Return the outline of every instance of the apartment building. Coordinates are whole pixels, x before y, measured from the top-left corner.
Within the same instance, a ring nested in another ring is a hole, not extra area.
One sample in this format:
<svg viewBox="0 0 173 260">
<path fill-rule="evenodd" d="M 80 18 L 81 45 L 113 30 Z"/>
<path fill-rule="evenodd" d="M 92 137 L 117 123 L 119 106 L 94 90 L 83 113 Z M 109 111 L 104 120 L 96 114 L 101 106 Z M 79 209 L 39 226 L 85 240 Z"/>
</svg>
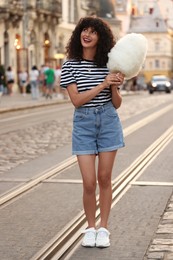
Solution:
<svg viewBox="0 0 173 260">
<path fill-rule="evenodd" d="M 16 73 L 16 78 L 20 70 L 28 70 L 35 64 L 39 67 L 49 61 L 55 66 L 61 65 L 65 59 L 65 48 L 72 32 L 78 20 L 87 15 L 93 15 L 101 17 L 107 21 L 111 26 L 114 33 L 117 39 L 130 32 L 135 32 L 142 33 L 148 38 L 149 47 L 146 62 L 142 72 L 147 82 L 153 74 L 160 73 L 172 76 L 173 66 L 173 35 L 170 20 L 171 22 L 169 8 L 165 8 L 164 14 L 160 11 L 159 6 L 160 1 L 153 0 L 94 0 L 29 0 L 0 0 L 0 30 L 1 34 L 0 41 L 0 63 L 6 67 L 11 66 Z"/>
<path fill-rule="evenodd" d="M 65 47 L 76 24 L 79 19 L 87 15 L 94 15 L 102 17 L 109 22 L 112 27 L 115 34 L 118 35 L 120 31 L 120 21 L 115 16 L 115 8 L 114 1 L 110 0 L 62 0 L 13 0 L 0 0 L 0 30 L 1 34 L 0 41 L 0 64 L 6 68 L 11 65 L 16 74 L 16 83 L 17 81 L 17 76 L 19 71 L 24 70 L 29 71 L 33 65 L 37 65 L 39 69 L 45 62 L 51 62 L 54 67 L 61 65 L 65 58 Z"/>
<path fill-rule="evenodd" d="M 148 42 L 148 50 L 145 64 L 141 72 L 141 76 L 144 77 L 146 82 L 150 80 L 153 75 L 158 74 L 163 74 L 168 76 L 172 78 L 173 76 L 173 22 L 171 12 L 173 6 L 173 2 L 168 0 L 116 0 L 116 11 L 117 17 L 121 20 L 122 24 L 122 36 L 127 33 L 141 33 L 147 38 Z"/>
<path fill-rule="evenodd" d="M 16 83 L 17 81 L 17 76 L 19 71 L 24 70 L 28 71 L 33 65 L 37 65 L 39 67 L 47 61 L 50 60 L 55 63 L 54 54 L 56 53 L 56 49 L 58 45 L 57 38 L 57 30 L 60 19 L 62 15 L 62 6 L 61 1 L 57 0 L 29 0 L 31 1 L 23 0 L 0 0 L 0 30 L 1 34 L 0 41 L 0 64 L 6 68 L 10 65 L 16 73 Z"/>
</svg>

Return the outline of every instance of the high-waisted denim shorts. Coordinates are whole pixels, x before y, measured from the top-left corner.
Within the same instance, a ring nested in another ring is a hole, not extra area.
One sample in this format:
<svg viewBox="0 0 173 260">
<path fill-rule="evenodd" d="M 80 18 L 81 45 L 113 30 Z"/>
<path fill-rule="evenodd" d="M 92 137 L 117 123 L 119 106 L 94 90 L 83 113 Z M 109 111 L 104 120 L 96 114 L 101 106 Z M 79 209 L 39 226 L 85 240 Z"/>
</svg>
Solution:
<svg viewBox="0 0 173 260">
<path fill-rule="evenodd" d="M 120 120 L 116 110 L 111 102 L 106 103 L 108 104 L 92 108 L 88 108 L 84 107 L 76 108 L 74 112 L 73 124 L 72 143 L 72 153 L 75 155 L 93 154 L 97 154 L 101 152 L 112 151 L 116 150 L 124 146 L 124 141 L 122 128 Z"/>
</svg>

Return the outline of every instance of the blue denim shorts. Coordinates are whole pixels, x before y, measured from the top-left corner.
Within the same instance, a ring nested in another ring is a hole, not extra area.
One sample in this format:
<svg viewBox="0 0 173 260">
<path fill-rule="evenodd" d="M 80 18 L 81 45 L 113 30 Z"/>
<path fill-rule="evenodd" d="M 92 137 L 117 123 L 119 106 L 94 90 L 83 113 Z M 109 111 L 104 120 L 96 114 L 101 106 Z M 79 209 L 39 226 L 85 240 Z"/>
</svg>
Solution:
<svg viewBox="0 0 173 260">
<path fill-rule="evenodd" d="M 120 120 L 117 112 L 112 103 L 108 102 L 107 104 L 101 106 L 97 106 L 93 108 L 88 108 L 84 107 L 76 108 L 74 112 L 73 122 L 72 143 L 72 154 L 76 155 L 93 154 L 97 154 L 101 152 L 112 151 L 116 150 L 124 146 L 124 141 L 122 128 Z"/>
</svg>

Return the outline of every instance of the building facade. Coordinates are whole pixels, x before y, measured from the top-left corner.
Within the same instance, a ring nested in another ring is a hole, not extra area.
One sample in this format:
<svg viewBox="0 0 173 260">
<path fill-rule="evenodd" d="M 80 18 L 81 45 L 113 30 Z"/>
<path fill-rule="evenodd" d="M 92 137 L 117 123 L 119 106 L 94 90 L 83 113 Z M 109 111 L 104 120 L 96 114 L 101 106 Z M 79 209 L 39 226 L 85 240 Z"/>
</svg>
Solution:
<svg viewBox="0 0 173 260">
<path fill-rule="evenodd" d="M 148 50 L 145 65 L 143 71 L 144 76 L 147 82 L 149 81 L 153 75 L 158 74 L 162 74 L 172 78 L 173 66 L 173 39 L 171 31 L 173 31 L 169 27 L 160 10 L 159 5 L 157 1 L 148 1 L 148 6 L 146 2 L 142 1 L 138 1 L 138 7 L 134 8 L 132 14 L 131 21 L 128 32 L 132 32 L 141 33 L 147 38 L 148 42 Z"/>
<path fill-rule="evenodd" d="M 5 66 L 5 70 L 10 65 L 16 74 L 16 82 L 19 71 L 24 70 L 29 71 L 34 64 L 39 68 L 47 62 L 51 62 L 54 67 L 63 63 L 65 59 L 65 49 L 72 32 L 79 19 L 88 15 L 92 15 L 101 17 L 107 21 L 111 26 L 114 33 L 117 39 L 130 32 L 135 32 L 144 34 L 148 40 L 148 51 L 145 65 L 142 72 L 147 82 L 149 81 L 152 75 L 160 73 L 172 77 L 173 67 L 173 31 L 171 27 L 171 19 L 169 8 L 163 14 L 159 8 L 159 3 L 164 1 L 148 0 L 91 0 L 39 0 L 0 0 L 0 30 L 1 34 L 0 41 L 0 64 Z"/>
<path fill-rule="evenodd" d="M 97 16 L 102 18 L 110 24 L 112 29 L 115 36 L 115 37 L 119 38 L 121 27 L 121 21 L 115 17 L 115 1 L 109 0 L 94 0 L 96 1 L 90 0 L 63 0 L 62 3 L 62 17 L 61 21 L 58 26 L 58 42 L 60 46 L 58 46 L 57 53 L 56 57 L 63 57 L 65 60 L 65 55 L 63 56 L 64 51 L 65 53 L 65 48 L 71 35 L 71 34 L 80 18 L 87 16 Z M 59 61 L 62 63 L 63 61 L 64 60 Z"/>
<path fill-rule="evenodd" d="M 18 73 L 22 70 L 29 71 L 34 64 L 39 68 L 44 64 L 50 61 L 54 67 L 61 65 L 65 59 L 65 48 L 73 30 L 78 20 L 87 15 L 95 15 L 103 18 L 109 22 L 116 36 L 120 34 L 120 26 L 121 22 L 115 17 L 115 3 L 111 0 L 98 0 L 94 1 L 90 0 L 30 0 L 0 0 L 0 30 L 1 34 L 0 41 L 0 64 L 5 66 L 5 70 L 10 65 L 16 74 L 16 83 L 17 81 Z"/>
<path fill-rule="evenodd" d="M 61 1 L 57 0 L 29 0 L 31 1 L 23 0 L 1 0 L 0 5 L 0 30 L 1 34 L 0 41 L 0 64 L 4 66 L 6 70 L 8 66 L 11 66 L 14 71 L 16 75 L 16 82 L 19 71 L 24 70 L 28 71 L 33 65 L 37 65 L 39 67 L 46 62 L 49 61 L 56 63 L 54 56 L 56 52 L 57 40 L 57 30 L 60 19 L 62 15 L 62 6 Z"/>
<path fill-rule="evenodd" d="M 141 33 L 147 38 L 148 42 L 148 50 L 146 60 L 143 68 L 141 72 L 141 76 L 145 78 L 145 82 L 150 81 L 151 77 L 156 74 L 163 74 L 172 78 L 173 76 L 173 22 L 170 9 L 171 11 L 173 7 L 173 1 L 165 0 L 116 0 L 116 12 L 117 16 L 122 22 L 122 36 L 127 33 Z"/>
</svg>

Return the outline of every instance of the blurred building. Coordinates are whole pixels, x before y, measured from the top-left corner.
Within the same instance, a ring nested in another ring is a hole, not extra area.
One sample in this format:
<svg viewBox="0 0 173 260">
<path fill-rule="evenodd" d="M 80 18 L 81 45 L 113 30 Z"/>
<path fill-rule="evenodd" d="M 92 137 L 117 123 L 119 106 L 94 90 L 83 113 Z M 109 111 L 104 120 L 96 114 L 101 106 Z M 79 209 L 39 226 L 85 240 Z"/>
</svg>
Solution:
<svg viewBox="0 0 173 260">
<path fill-rule="evenodd" d="M 148 6 L 146 1 L 138 1 L 138 5 L 132 7 L 132 13 L 131 20 L 128 32 L 132 32 L 141 33 L 148 39 L 148 49 L 147 56 L 144 69 L 143 68 L 143 73 L 145 77 L 146 81 L 149 81 L 153 75 L 158 74 L 163 74 L 172 77 L 173 67 L 173 38 L 172 31 L 169 27 L 160 10 L 159 5 L 157 1 L 148 1 Z"/>
<path fill-rule="evenodd" d="M 37 65 L 39 67 L 47 61 L 56 62 L 54 55 L 56 53 L 57 39 L 57 29 L 62 13 L 62 6 L 61 1 L 57 0 L 29 0 L 31 1 L 23 0 L 0 0 L 0 30 L 1 34 L 0 41 L 0 64 L 4 65 L 5 67 L 12 66 L 13 70 L 17 73 L 22 70 L 29 70 L 33 65 Z"/>
<path fill-rule="evenodd" d="M 144 77 L 146 82 L 151 79 L 152 75 L 159 74 L 163 74 L 172 77 L 173 75 L 173 21 L 172 17 L 173 1 L 169 0 L 120 0 L 116 0 L 116 14 L 117 18 L 121 20 L 122 24 L 122 36 L 127 33 L 141 33 L 147 38 L 148 42 L 148 51 L 145 64 L 143 69 L 141 72 L 141 76 Z"/>
<path fill-rule="evenodd" d="M 61 65 L 65 58 L 65 47 L 78 20 L 87 15 L 94 15 L 102 17 L 109 22 L 116 36 L 120 33 L 120 26 L 121 22 L 115 18 L 115 3 L 111 0 L 62 0 L 12 0 L 0 0 L 0 30 L 1 34 L 0 41 L 0 64 L 4 65 L 6 68 L 11 65 L 17 76 L 19 71 L 24 70 L 29 70 L 33 65 L 37 65 L 39 69 L 45 62 L 51 62 L 55 68 L 56 65 Z"/>
<path fill-rule="evenodd" d="M 81 17 L 90 16 L 97 16 L 102 18 L 110 24 L 114 34 L 117 38 L 120 34 L 121 26 L 121 21 L 116 18 L 115 13 L 115 1 L 109 0 L 71 0 L 72 1 L 67 0 L 63 0 L 62 3 L 62 17 L 61 21 L 58 26 L 58 32 L 57 30 L 58 40 L 57 52 L 56 56 L 57 58 L 61 57 L 60 63 L 64 62 L 63 61 L 63 56 L 65 60 L 65 58 L 64 51 L 65 53 L 65 48 L 73 30 L 74 30 L 75 26 Z"/>
<path fill-rule="evenodd" d="M 143 72 L 147 82 L 153 74 L 160 73 L 170 75 L 173 70 L 173 35 L 171 25 L 171 17 L 169 8 L 165 8 L 164 15 L 159 10 L 158 3 L 169 0 L 113 0 L 30 0 L 0 0 L 0 30 L 1 34 L 0 41 L 0 63 L 6 67 L 11 66 L 17 75 L 20 70 L 29 70 L 33 65 L 37 65 L 39 69 L 43 63 L 51 62 L 54 67 L 62 64 L 65 59 L 65 48 L 73 30 L 76 24 L 80 18 L 88 15 L 99 16 L 106 20 L 111 26 L 117 39 L 129 32 L 135 32 L 142 33 L 147 37 L 149 44 L 149 48 L 145 65 Z M 173 1 L 170 1 L 173 5 Z"/>
<path fill-rule="evenodd" d="M 120 34 L 121 32 L 121 37 L 125 35 L 128 32 L 131 18 L 132 10 L 132 1 L 130 0 L 115 0 L 115 11 L 117 19 L 121 21 L 121 29 Z"/>
</svg>

